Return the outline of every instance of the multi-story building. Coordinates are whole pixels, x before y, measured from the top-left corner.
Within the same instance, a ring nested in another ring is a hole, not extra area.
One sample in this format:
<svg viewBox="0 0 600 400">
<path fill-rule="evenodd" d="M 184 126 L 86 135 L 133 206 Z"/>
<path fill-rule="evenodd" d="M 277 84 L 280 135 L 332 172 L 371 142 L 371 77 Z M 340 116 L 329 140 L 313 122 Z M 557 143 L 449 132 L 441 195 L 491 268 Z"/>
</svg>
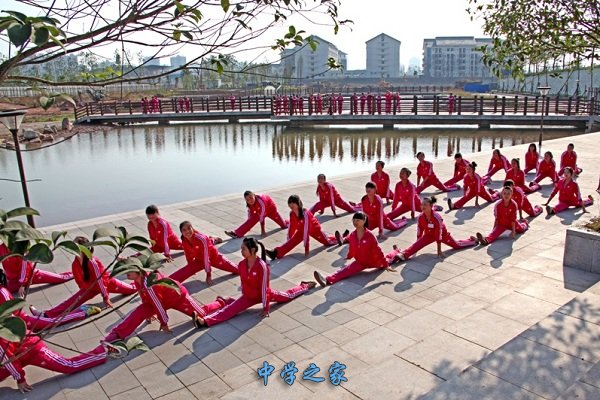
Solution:
<svg viewBox="0 0 600 400">
<path fill-rule="evenodd" d="M 332 58 L 344 68 L 347 67 L 347 54 L 341 51 L 333 44 L 319 37 L 313 37 L 318 43 L 317 47 L 314 52 L 309 45 L 284 50 L 281 55 L 284 73 L 284 77 L 288 78 L 307 79 L 328 79 L 342 76 L 342 71 L 338 69 L 328 69 L 328 59 Z"/>
<path fill-rule="evenodd" d="M 493 78 L 491 71 L 482 61 L 482 53 L 479 48 L 492 43 L 492 39 L 486 38 L 478 38 L 466 36 L 464 37 L 437 37 L 433 39 L 424 39 L 423 46 L 423 72 L 425 77 L 434 78 L 463 79 L 474 79 L 483 80 Z"/>
<path fill-rule="evenodd" d="M 366 76 L 370 78 L 400 78 L 400 41 L 386 34 L 382 33 L 366 42 L 367 65 L 366 70 Z"/>
<path fill-rule="evenodd" d="M 173 68 L 177 68 L 182 66 L 186 64 L 187 60 L 185 56 L 176 55 L 178 56 L 174 56 L 170 57 L 170 66 Z"/>
</svg>

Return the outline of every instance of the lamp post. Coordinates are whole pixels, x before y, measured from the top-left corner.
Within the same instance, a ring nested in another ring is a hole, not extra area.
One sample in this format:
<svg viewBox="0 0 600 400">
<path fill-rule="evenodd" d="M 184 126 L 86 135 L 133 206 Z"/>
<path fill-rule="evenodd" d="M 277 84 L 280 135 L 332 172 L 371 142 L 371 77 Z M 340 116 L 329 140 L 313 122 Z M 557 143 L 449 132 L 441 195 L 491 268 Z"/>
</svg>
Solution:
<svg viewBox="0 0 600 400">
<path fill-rule="evenodd" d="M 549 93 L 550 87 L 544 86 L 539 86 L 538 89 L 542 97 L 541 119 L 541 128 L 539 136 L 539 141 L 538 145 L 539 149 L 538 151 L 541 155 L 542 142 L 543 140 L 544 124 L 544 115 L 545 111 L 546 97 Z"/>
<path fill-rule="evenodd" d="M 15 148 L 21 183 L 25 205 L 27 207 L 31 207 L 30 204 L 24 168 L 17 134 L 20 128 L 21 123 L 26 113 L 26 110 L 10 110 L 8 111 L 0 111 L 0 123 L 4 125 L 12 134 Z M 32 215 L 28 215 L 27 219 L 29 226 L 35 227 L 34 219 Z"/>
</svg>

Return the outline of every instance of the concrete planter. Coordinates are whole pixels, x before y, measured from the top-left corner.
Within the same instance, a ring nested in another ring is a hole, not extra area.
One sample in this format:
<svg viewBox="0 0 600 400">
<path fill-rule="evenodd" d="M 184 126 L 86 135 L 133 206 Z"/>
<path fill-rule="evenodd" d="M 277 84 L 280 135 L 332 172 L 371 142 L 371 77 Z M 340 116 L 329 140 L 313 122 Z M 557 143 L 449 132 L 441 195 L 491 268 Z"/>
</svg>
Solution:
<svg viewBox="0 0 600 400">
<path fill-rule="evenodd" d="M 574 227 L 569 227 L 566 232 L 566 236 L 563 263 L 564 266 L 575 268 L 596 273 L 600 273 L 600 233 L 590 231 L 585 229 Z"/>
</svg>

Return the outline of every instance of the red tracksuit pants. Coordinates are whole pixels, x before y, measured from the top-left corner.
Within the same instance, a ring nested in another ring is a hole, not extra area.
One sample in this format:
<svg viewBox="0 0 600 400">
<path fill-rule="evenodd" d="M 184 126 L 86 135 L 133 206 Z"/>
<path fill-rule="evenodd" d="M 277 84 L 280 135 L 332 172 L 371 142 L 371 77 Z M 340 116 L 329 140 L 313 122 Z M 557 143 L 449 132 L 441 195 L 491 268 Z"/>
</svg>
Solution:
<svg viewBox="0 0 600 400">
<path fill-rule="evenodd" d="M 23 314 L 18 316 L 24 320 L 28 329 L 34 332 L 36 332 L 72 322 L 79 321 L 85 319 L 87 316 L 86 311 L 76 310 L 65 315 L 59 318 L 52 318 L 40 316 L 39 317 Z"/>
<path fill-rule="evenodd" d="M 390 219 L 387 215 L 384 215 L 383 222 L 383 228 L 388 230 L 390 231 L 394 231 L 398 230 L 402 228 L 408 224 L 408 220 L 404 219 L 395 222 Z M 370 222 L 368 228 L 372 231 L 376 230 L 374 229 L 379 229 L 379 223 L 375 226 L 371 226 L 371 222 L 374 220 L 369 220 Z"/>
<path fill-rule="evenodd" d="M 61 273 L 59 274 L 52 272 L 41 270 L 36 268 L 31 281 L 31 284 L 61 284 L 73 279 L 73 274 L 70 272 Z M 20 286 L 18 280 L 7 280 L 7 289 L 11 292 L 17 292 Z"/>
<path fill-rule="evenodd" d="M 90 352 L 79 355 L 71 358 L 67 358 L 49 349 L 44 343 L 36 345 L 36 348 L 30 351 L 26 351 L 19 359 L 20 364 L 24 367 L 30 365 L 35 366 L 52 371 L 65 374 L 71 374 L 85 370 L 107 362 L 106 350 L 102 346 L 98 346 Z M 0 366 L 0 382 L 11 375 L 6 368 Z"/>
<path fill-rule="evenodd" d="M 529 216 L 534 217 L 540 215 L 543 211 L 541 207 L 536 205 L 534 208 L 526 196 L 525 198 L 524 196 L 522 206 L 522 211 L 529 215 Z"/>
<path fill-rule="evenodd" d="M 205 269 L 199 262 L 195 261 L 190 263 L 171 274 L 169 277 L 170 278 L 178 282 L 184 282 L 193 275 Z M 210 265 L 215 268 L 235 274 L 239 274 L 237 266 L 232 262 L 226 258 L 221 254 L 217 252 L 216 254 L 212 254 L 209 258 Z"/>
<path fill-rule="evenodd" d="M 524 192 L 526 194 L 530 194 L 536 191 L 541 189 L 541 187 L 538 183 L 532 182 L 530 186 L 519 186 Z"/>
<path fill-rule="evenodd" d="M 570 207 L 581 207 L 581 203 L 577 201 L 565 202 L 559 200 L 558 204 L 554 207 L 553 208 L 554 213 L 558 213 L 563 211 L 569 208 Z M 582 199 L 582 203 L 587 207 L 593 204 L 593 200 L 586 198 L 587 199 Z"/>
<path fill-rule="evenodd" d="M 435 187 L 440 190 L 444 192 L 448 192 L 450 191 L 457 190 L 457 186 L 446 186 L 436 177 L 430 177 L 425 181 L 423 182 L 417 187 L 416 192 L 419 193 L 423 192 L 425 189 L 433 185 Z"/>
<path fill-rule="evenodd" d="M 169 236 L 167 239 L 167 243 L 171 251 L 172 250 L 183 250 L 183 246 L 181 240 L 175 236 Z M 162 244 L 155 243 L 151 248 L 152 251 L 156 253 L 164 253 L 165 250 Z"/>
<path fill-rule="evenodd" d="M 465 195 L 458 200 L 453 204 L 453 209 L 459 209 L 463 207 L 467 202 L 476 197 L 474 192 L 470 190 L 469 194 Z M 480 197 L 489 202 L 492 202 L 498 199 L 499 196 L 498 193 L 490 194 L 486 188 L 482 188 L 482 190 L 478 193 L 479 197 Z"/>
<path fill-rule="evenodd" d="M 236 315 L 246 310 L 256 304 L 262 303 L 262 299 L 258 298 L 252 298 L 243 295 L 234 301 L 216 312 L 206 316 L 204 319 L 207 325 L 210 326 L 226 321 L 232 318 Z M 280 291 L 269 288 L 268 296 L 270 302 L 283 303 L 288 302 L 310 290 L 306 284 L 301 284 L 284 291 Z"/>
<path fill-rule="evenodd" d="M 556 172 L 554 171 L 549 172 L 551 173 L 545 173 L 547 172 L 541 173 L 539 171 L 534 180 L 535 183 L 538 183 L 545 178 L 547 178 L 551 179 L 554 184 L 558 181 L 558 176 Z"/>
<path fill-rule="evenodd" d="M 92 299 L 102 293 L 97 285 L 92 288 L 81 288 L 70 297 L 58 305 L 44 312 L 45 316 L 51 318 L 57 317 L 64 313 L 75 309 L 81 305 Z M 121 281 L 115 278 L 111 278 L 107 286 L 107 291 L 110 293 L 126 295 L 130 295 L 136 292 L 136 288 L 132 285 Z"/>
<path fill-rule="evenodd" d="M 244 223 L 234 230 L 236 236 L 241 237 L 243 236 L 258 223 L 260 222 L 260 218 L 256 215 L 252 213 Z M 275 210 L 267 210 L 266 217 L 271 219 L 276 223 L 283 229 L 287 227 L 287 223 L 286 223 L 281 215 Z"/>
<path fill-rule="evenodd" d="M 483 184 L 487 184 L 491 181 L 491 177 L 497 173 L 498 172 L 505 169 L 501 166 L 493 166 L 492 169 L 487 172 L 482 178 L 482 182 Z"/>
<path fill-rule="evenodd" d="M 348 278 L 359 273 L 364 270 L 372 268 L 375 269 L 382 269 L 386 267 L 374 267 L 365 265 L 357 261 L 353 261 L 353 262 L 343 267 L 325 278 L 329 284 L 335 284 L 335 283 Z"/>
<path fill-rule="evenodd" d="M 277 258 L 281 258 L 283 257 L 304 240 L 303 235 L 303 230 L 298 230 L 292 237 L 288 239 L 285 243 L 280 246 L 275 248 L 277 254 Z M 324 245 L 329 246 L 333 245 L 337 243 L 335 236 L 326 234 L 320 229 L 316 229 L 314 228 L 309 230 L 309 236 L 315 239 Z"/>
<path fill-rule="evenodd" d="M 145 321 L 156 315 L 155 310 L 153 306 L 149 304 L 142 304 L 128 314 L 123 321 L 113 328 L 105 340 L 109 342 L 126 339 Z M 225 300 L 219 298 L 213 302 L 200 306 L 198 302 L 188 295 L 182 300 L 179 298 L 172 304 L 167 305 L 163 304 L 164 310 L 173 309 L 177 310 L 191 317 L 195 311 L 199 316 L 204 317 L 234 302 L 234 298 L 229 298 Z"/>
<path fill-rule="evenodd" d="M 335 206 L 341 209 L 350 213 L 354 213 L 361 210 L 361 207 L 355 207 L 351 205 L 347 202 L 341 198 L 335 198 Z M 320 200 L 314 205 L 310 208 L 311 213 L 320 212 L 318 213 L 323 213 L 327 207 L 331 207 L 330 202 L 322 201 Z"/>
<path fill-rule="evenodd" d="M 385 215 L 388 219 L 393 220 L 403 214 L 411 211 L 411 206 L 407 203 L 402 203 L 397 207 Z M 415 209 L 415 213 L 419 213 L 420 211 Z"/>
<path fill-rule="evenodd" d="M 417 241 L 407 248 L 401 251 L 405 258 L 407 259 L 411 257 L 424 247 L 428 245 L 436 242 L 436 238 L 429 235 L 422 235 Z M 458 249 L 475 245 L 477 243 L 473 240 L 468 239 L 466 240 L 455 240 L 449 232 L 444 233 L 441 242 L 445 244 L 454 249 Z"/>
<path fill-rule="evenodd" d="M 486 239 L 488 243 L 491 243 L 497 239 L 500 235 L 506 231 L 511 231 L 513 227 L 509 226 L 499 225 L 495 225 L 492 231 L 488 235 L 485 239 Z M 517 221 L 515 229 L 516 233 L 524 233 L 528 228 L 528 223 L 525 219 L 521 221 Z"/>
<path fill-rule="evenodd" d="M 447 187 L 451 187 L 456 186 L 457 183 L 461 182 L 464 178 L 465 175 L 463 174 L 459 175 L 457 175 L 443 183 L 443 185 Z"/>
</svg>

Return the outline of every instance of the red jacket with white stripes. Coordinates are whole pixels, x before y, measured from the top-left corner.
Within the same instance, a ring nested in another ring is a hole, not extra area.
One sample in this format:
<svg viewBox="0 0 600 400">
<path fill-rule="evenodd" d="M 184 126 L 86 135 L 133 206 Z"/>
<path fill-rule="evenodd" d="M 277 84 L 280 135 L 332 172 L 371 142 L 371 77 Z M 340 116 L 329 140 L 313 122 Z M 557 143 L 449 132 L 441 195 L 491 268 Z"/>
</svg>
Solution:
<svg viewBox="0 0 600 400">
<path fill-rule="evenodd" d="M 238 265 L 238 269 L 240 277 L 242 294 L 250 299 L 254 301 L 261 301 L 265 312 L 269 312 L 270 306 L 269 307 L 270 277 L 270 268 L 266 261 L 265 261 L 260 258 L 257 259 L 251 268 L 249 267 L 246 259 L 243 259 Z"/>
<path fill-rule="evenodd" d="M 525 157 L 525 165 L 526 169 L 535 168 L 536 168 L 538 163 L 539 157 L 539 155 L 537 151 L 533 152 L 527 151 Z"/>
<path fill-rule="evenodd" d="M 517 215 L 518 207 L 516 202 L 511 199 L 506 206 L 503 199 L 499 199 L 495 205 L 494 210 L 495 222 L 494 226 L 502 226 L 508 229 L 512 229 L 512 224 L 517 222 Z"/>
<path fill-rule="evenodd" d="M 44 346 L 42 339 L 34 335 L 35 336 L 26 336 L 21 343 L 9 342 L 7 340 L 0 338 L 0 363 L 4 364 L 1 368 L 7 369 L 11 376 L 19 383 L 25 382 L 25 372 L 19 357 L 9 362 L 9 360 L 18 355 L 22 354 L 27 355 L 30 357 L 37 352 L 41 351 Z M 31 334 L 31 332 L 27 330 L 27 334 Z"/>
<path fill-rule="evenodd" d="M 147 227 L 150 239 L 155 242 L 152 248 L 154 252 L 160 253 L 164 253 L 166 257 L 170 255 L 169 239 L 174 240 L 172 239 L 178 240 L 177 236 L 172 229 L 170 225 L 166 220 L 162 218 L 158 218 L 156 226 L 149 220 Z"/>
<path fill-rule="evenodd" d="M 465 196 L 468 195 L 478 195 L 484 189 L 481 177 L 475 172 L 472 178 L 469 174 L 466 174 L 463 180 L 463 188 Z"/>
<path fill-rule="evenodd" d="M 507 172 L 510 167 L 510 164 L 507 158 L 503 155 L 502 155 L 498 158 L 497 158 L 493 156 L 492 157 L 489 164 L 488 171 L 488 172 L 495 168 L 498 168 L 503 169 Z"/>
<path fill-rule="evenodd" d="M 561 154 L 560 168 L 562 169 L 566 167 L 570 167 L 574 169 L 576 169 L 577 165 L 577 155 L 575 151 L 566 151 Z"/>
<path fill-rule="evenodd" d="M 349 244 L 349 250 L 346 258 L 351 259 L 353 258 L 359 263 L 364 266 L 373 267 L 378 267 L 383 268 L 388 266 L 388 263 L 385 257 L 374 234 L 366 228 L 361 239 L 358 239 L 358 235 L 356 230 L 346 237 Z"/>
<path fill-rule="evenodd" d="M 547 162 L 543 159 L 539 162 L 538 167 L 538 173 L 536 174 L 540 175 L 551 176 L 556 173 L 556 164 L 554 160 L 553 159 L 548 162 Z"/>
<path fill-rule="evenodd" d="M 466 159 L 462 159 L 460 160 L 462 161 L 458 162 L 455 161 L 454 168 L 454 177 L 464 177 L 466 173 L 466 169 L 469 164 L 471 164 Z"/>
<path fill-rule="evenodd" d="M 218 253 L 218 249 L 214 245 L 212 238 L 195 230 L 191 239 L 183 238 L 182 243 L 185 256 L 188 263 L 198 263 L 205 269 L 207 276 L 211 276 L 211 269 L 210 258 L 212 253 Z"/>
<path fill-rule="evenodd" d="M 522 211 L 523 207 L 524 200 L 526 199 L 526 195 L 523 190 L 519 187 L 513 186 L 513 191 L 512 200 L 514 200 L 517 205 L 519 211 Z"/>
<path fill-rule="evenodd" d="M 267 210 L 275 211 L 277 209 L 275 203 L 270 196 L 264 194 L 260 195 L 255 195 L 255 203 L 251 206 L 247 204 L 248 217 L 254 215 L 258 217 L 261 224 L 263 224 L 267 214 Z"/>
<path fill-rule="evenodd" d="M 445 225 L 441 216 L 437 212 L 433 211 L 430 219 L 428 219 L 424 213 L 420 214 L 417 221 L 417 238 L 421 238 L 423 236 L 428 236 L 437 242 L 441 242 L 443 235 L 447 233 L 447 229 Z"/>
<path fill-rule="evenodd" d="M 519 169 L 512 168 L 508 170 L 506 174 L 505 181 L 509 179 L 513 181 L 516 187 L 524 187 L 525 185 L 525 175 L 523 171 Z"/>
<path fill-rule="evenodd" d="M 11 281 L 18 280 L 20 286 L 25 285 L 29 280 L 31 274 L 33 270 L 33 264 L 17 256 L 13 256 L 3 260 L 2 265 L 5 271 L 7 279 Z M 5 244 L 0 244 L 0 257 L 11 253 Z"/>
<path fill-rule="evenodd" d="M 382 199 L 379 195 L 375 195 L 372 203 L 369 199 L 367 194 L 362 198 L 361 203 L 363 212 L 367 215 L 368 219 L 368 226 L 371 231 L 377 227 L 381 233 L 383 229 L 384 207 Z"/>
<path fill-rule="evenodd" d="M 189 294 L 186 288 L 178 282 L 174 281 L 178 286 L 180 293 L 179 293 L 174 289 L 166 286 L 156 285 L 148 286 L 148 274 L 142 280 L 142 285 L 135 281 L 133 283 L 140 295 L 141 300 L 143 304 L 147 304 L 153 307 L 158 319 L 162 325 L 167 324 L 169 319 L 165 309 L 174 308 L 172 307 Z M 164 278 L 162 274 L 156 272 L 157 276 L 155 280 L 159 280 Z"/>
<path fill-rule="evenodd" d="M 390 190 L 390 177 L 386 172 L 382 171 L 380 176 L 376 171 L 371 176 L 371 180 L 376 186 L 376 193 L 382 197 L 386 197 Z"/>
<path fill-rule="evenodd" d="M 430 177 L 432 178 L 436 177 L 436 175 L 433 169 L 433 165 L 432 162 L 424 160 L 422 164 L 420 161 L 417 167 L 417 176 L 422 178 L 426 178 Z"/>
<path fill-rule="evenodd" d="M 316 194 L 318 195 L 320 202 L 324 202 L 324 205 L 329 206 L 335 211 L 335 203 L 336 199 L 342 199 L 339 193 L 333 184 L 326 182 L 324 186 L 318 185 L 317 186 Z"/>
<path fill-rule="evenodd" d="M 93 256 L 88 262 L 87 266 L 89 273 L 87 282 L 84 278 L 83 266 L 78 256 L 76 257 L 72 263 L 72 270 L 74 277 L 74 279 L 80 289 L 86 289 L 90 287 L 94 287 L 98 289 L 102 297 L 105 302 L 109 300 L 109 293 L 107 288 L 110 280 L 109 274 L 105 272 L 105 268 L 99 259 Z"/>
<path fill-rule="evenodd" d="M 406 204 L 410 205 L 410 211 L 416 211 L 420 206 L 420 200 L 419 196 L 416 191 L 416 186 L 411 182 L 409 180 L 407 185 L 404 185 L 400 180 L 395 186 L 394 196 L 393 200 L 392 209 L 396 209 L 399 203 Z"/>
<path fill-rule="evenodd" d="M 577 183 L 572 179 L 567 183 L 565 178 L 558 181 L 555 185 L 553 190 L 550 196 L 555 196 L 558 192 L 559 196 L 559 201 L 571 204 L 580 203 L 582 200 L 579 187 Z"/>
<path fill-rule="evenodd" d="M 310 233 L 314 231 L 319 231 L 322 229 L 320 224 L 316 217 L 307 209 L 303 209 L 303 219 L 299 219 L 298 214 L 297 216 L 294 212 L 290 212 L 290 223 L 287 238 L 289 239 L 294 236 L 298 232 L 303 232 L 303 240 L 306 252 L 309 250 L 309 245 Z"/>
<path fill-rule="evenodd" d="M 10 292 L 5 287 L 1 286 L 0 287 L 0 305 L 1 305 L 7 301 L 11 300 L 14 298 Z M 11 314 L 14 316 L 21 317 L 21 318 L 26 315 L 22 310 L 23 309 L 20 309 L 15 311 Z"/>
</svg>

